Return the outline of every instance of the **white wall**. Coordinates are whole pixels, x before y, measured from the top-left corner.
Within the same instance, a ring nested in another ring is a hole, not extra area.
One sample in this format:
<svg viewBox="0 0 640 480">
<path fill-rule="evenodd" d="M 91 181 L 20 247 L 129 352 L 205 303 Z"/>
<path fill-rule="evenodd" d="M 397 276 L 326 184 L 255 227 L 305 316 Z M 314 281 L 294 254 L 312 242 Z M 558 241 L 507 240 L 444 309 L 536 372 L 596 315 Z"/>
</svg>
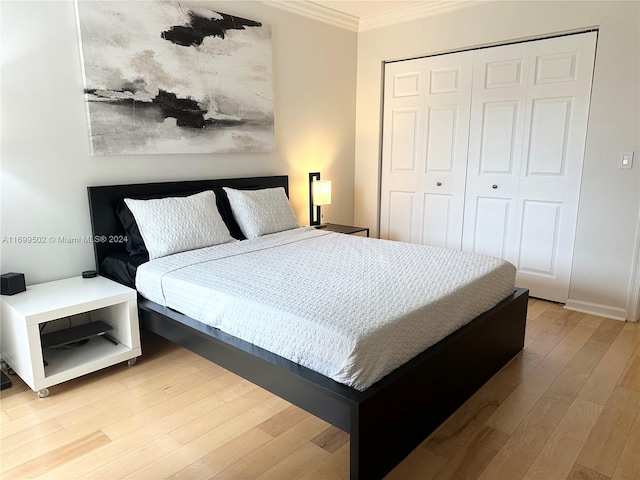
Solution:
<svg viewBox="0 0 640 480">
<path fill-rule="evenodd" d="M 380 148 L 379 143 L 381 108 L 382 63 L 387 60 L 400 59 L 543 36 L 597 26 L 599 33 L 584 165 L 570 294 L 571 306 L 622 318 L 631 310 L 630 283 L 633 279 L 632 264 L 640 198 L 640 2 L 534 2 L 514 1 L 510 2 L 488 2 L 463 10 L 361 33 L 358 38 L 355 185 L 355 223 L 375 227 L 378 222 Z M 633 150 L 636 156 L 634 169 L 617 170 L 618 152 Z"/>
<path fill-rule="evenodd" d="M 83 270 L 95 268 L 92 245 L 52 243 L 36 244 L 12 244 L 12 237 L 78 237 L 91 234 L 86 187 L 92 185 L 280 174 L 289 174 L 291 200 L 301 225 L 308 222 L 308 171 L 320 171 L 323 178 L 333 179 L 333 205 L 324 209 L 325 221 L 350 224 L 353 219 L 355 92 L 356 34 L 265 6 L 258 2 L 239 1 L 227 2 L 203 1 L 198 5 L 272 25 L 273 69 L 276 152 L 268 154 L 155 155 L 91 157 L 90 152 L 74 6 L 73 1 L 1 1 L 0 5 L 1 95 L 0 161 L 1 165 L 1 272 L 24 272 L 29 284 L 77 275 Z"/>
</svg>

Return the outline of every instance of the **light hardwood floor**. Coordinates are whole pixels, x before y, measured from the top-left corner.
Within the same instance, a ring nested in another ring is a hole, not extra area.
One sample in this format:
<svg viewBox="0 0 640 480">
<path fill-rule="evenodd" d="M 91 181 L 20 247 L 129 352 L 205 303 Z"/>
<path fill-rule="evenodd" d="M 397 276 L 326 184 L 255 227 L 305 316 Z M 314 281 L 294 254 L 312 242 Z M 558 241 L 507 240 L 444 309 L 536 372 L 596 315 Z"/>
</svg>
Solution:
<svg viewBox="0 0 640 480">
<path fill-rule="evenodd" d="M 136 366 L 119 365 L 52 388 L 50 397 L 41 400 L 14 375 L 12 388 L 2 391 L 0 403 L 1 456 L 0 475 L 2 479 L 44 478 L 49 479 L 97 478 L 112 479 L 212 478 L 217 479 L 348 479 L 348 436 L 324 422 L 186 350 L 147 333 L 143 338 L 143 356 Z M 391 479 L 472 479 L 493 480 L 540 479 L 640 480 L 640 326 L 568 311 L 552 303 L 530 299 L 525 349 L 416 449 L 386 478 Z"/>
</svg>

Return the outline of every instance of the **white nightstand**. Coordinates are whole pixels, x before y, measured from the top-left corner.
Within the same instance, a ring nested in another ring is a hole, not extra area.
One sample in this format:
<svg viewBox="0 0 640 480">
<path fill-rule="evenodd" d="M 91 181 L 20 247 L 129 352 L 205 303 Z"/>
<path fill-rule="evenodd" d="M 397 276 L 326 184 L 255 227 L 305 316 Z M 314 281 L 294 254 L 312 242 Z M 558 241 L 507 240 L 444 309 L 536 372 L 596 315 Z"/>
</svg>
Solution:
<svg viewBox="0 0 640 480">
<path fill-rule="evenodd" d="M 28 286 L 26 291 L 10 296 L 1 296 L 1 345 L 2 361 L 8 364 L 24 382 L 42 398 L 47 396 L 49 387 L 124 361 L 134 364 L 141 352 L 137 305 L 137 291 L 102 277 L 89 278 L 75 277 L 67 279 Z M 112 327 L 107 336 L 92 337 L 87 343 L 73 348 L 59 349 L 42 348 L 41 335 L 64 327 L 102 320 Z"/>
</svg>

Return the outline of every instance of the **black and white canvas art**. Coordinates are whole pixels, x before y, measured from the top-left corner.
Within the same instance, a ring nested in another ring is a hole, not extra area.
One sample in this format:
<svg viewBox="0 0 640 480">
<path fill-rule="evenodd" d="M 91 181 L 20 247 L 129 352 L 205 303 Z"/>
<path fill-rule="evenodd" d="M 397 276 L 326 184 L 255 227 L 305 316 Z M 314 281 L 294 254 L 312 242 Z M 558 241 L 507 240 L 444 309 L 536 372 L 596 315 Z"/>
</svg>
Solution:
<svg viewBox="0 0 640 480">
<path fill-rule="evenodd" d="M 92 151 L 94 155 L 254 152 L 273 152 L 274 142 L 271 31 L 269 25 L 200 7 L 197 2 L 139 1 L 88 1 L 76 0 L 83 64 L 83 69 Z"/>
</svg>

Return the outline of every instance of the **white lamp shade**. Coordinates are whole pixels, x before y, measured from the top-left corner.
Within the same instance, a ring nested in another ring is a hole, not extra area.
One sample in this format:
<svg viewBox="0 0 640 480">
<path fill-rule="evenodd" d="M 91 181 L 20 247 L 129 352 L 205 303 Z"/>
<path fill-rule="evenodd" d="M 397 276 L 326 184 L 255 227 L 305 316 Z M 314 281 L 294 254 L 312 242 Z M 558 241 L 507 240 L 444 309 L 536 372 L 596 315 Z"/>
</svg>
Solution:
<svg viewBox="0 0 640 480">
<path fill-rule="evenodd" d="M 313 205 L 318 206 L 327 205 L 331 205 L 331 181 L 327 180 L 317 180 L 312 182 L 312 191 Z"/>
</svg>

